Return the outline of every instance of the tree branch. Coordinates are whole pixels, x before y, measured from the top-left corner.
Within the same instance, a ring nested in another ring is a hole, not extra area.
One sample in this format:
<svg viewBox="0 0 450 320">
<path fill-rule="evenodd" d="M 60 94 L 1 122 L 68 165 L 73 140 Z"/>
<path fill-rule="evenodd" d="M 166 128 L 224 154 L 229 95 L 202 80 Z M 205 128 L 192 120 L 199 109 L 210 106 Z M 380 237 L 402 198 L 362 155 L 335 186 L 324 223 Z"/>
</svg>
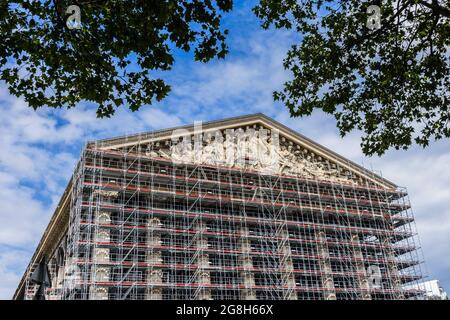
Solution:
<svg viewBox="0 0 450 320">
<path fill-rule="evenodd" d="M 408 8 L 408 6 L 413 3 L 411 2 L 413 1 L 409 0 L 403 3 L 402 7 L 399 7 L 397 10 L 389 20 L 384 22 L 381 27 L 373 32 L 369 32 L 361 35 L 361 36 L 355 38 L 351 44 L 351 46 L 345 46 L 344 50 L 349 50 L 355 46 L 355 45 L 359 45 L 365 41 L 371 38 L 377 37 L 377 36 L 382 34 L 391 27 L 394 27 L 393 22 L 394 24 L 395 19 L 400 16 L 400 15 L 404 10 Z"/>
<path fill-rule="evenodd" d="M 430 9 L 436 14 L 449 18 L 450 18 L 450 9 L 449 9 L 438 4 L 438 2 L 433 0 L 432 3 L 428 3 L 427 1 L 420 1 L 420 4 Z"/>
</svg>

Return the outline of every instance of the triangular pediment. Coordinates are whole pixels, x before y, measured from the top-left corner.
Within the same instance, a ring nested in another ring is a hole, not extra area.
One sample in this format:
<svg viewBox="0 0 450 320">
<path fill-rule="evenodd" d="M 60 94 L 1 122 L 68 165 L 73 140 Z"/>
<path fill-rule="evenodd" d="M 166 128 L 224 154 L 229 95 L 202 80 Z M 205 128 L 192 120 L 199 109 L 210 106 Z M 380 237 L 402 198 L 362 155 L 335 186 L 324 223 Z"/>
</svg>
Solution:
<svg viewBox="0 0 450 320">
<path fill-rule="evenodd" d="M 149 157 L 169 159 L 178 163 L 192 163 L 204 165 L 229 167 L 260 172 L 264 174 L 299 177 L 345 184 L 365 186 L 375 186 L 390 189 L 396 189 L 395 185 L 389 181 L 371 172 L 313 141 L 262 114 L 247 116 L 203 123 L 196 123 L 192 125 L 99 141 L 92 143 L 97 148 L 105 150 L 117 150 L 142 153 Z"/>
</svg>

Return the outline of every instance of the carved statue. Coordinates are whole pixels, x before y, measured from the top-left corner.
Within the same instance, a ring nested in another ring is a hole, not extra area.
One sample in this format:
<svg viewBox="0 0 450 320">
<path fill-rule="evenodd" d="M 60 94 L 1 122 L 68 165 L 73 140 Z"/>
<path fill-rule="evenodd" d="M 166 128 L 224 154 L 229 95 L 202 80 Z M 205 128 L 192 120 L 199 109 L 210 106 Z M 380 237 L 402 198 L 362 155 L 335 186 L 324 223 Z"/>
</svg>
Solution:
<svg viewBox="0 0 450 320">
<path fill-rule="evenodd" d="M 183 143 L 179 142 L 177 143 L 173 143 L 170 147 L 170 151 L 172 160 L 178 162 L 182 162 L 183 160 L 184 153 Z"/>
<path fill-rule="evenodd" d="M 190 137 L 184 137 L 182 141 L 178 141 L 177 143 L 173 143 L 170 147 L 171 158 L 175 161 L 178 162 L 191 162 L 193 161 L 194 153 L 192 149 L 192 145 Z"/>
<path fill-rule="evenodd" d="M 248 134 L 241 128 L 239 128 L 236 132 L 236 159 L 235 163 L 240 167 L 244 167 L 246 163 L 246 158 L 248 149 L 247 148 L 247 142 Z"/>
<path fill-rule="evenodd" d="M 212 142 L 215 158 L 214 156 L 214 163 L 217 164 L 223 164 L 225 161 L 225 152 L 223 143 L 217 140 L 217 139 L 213 139 L 215 140 Z"/>
<path fill-rule="evenodd" d="M 201 162 L 205 164 L 214 164 L 215 162 L 215 157 L 214 152 L 215 152 L 213 144 L 205 144 L 207 145 L 202 148 L 202 160 Z"/>
<path fill-rule="evenodd" d="M 235 141 L 234 143 L 234 138 L 233 134 L 226 133 L 226 138 L 224 143 L 225 153 L 225 159 L 226 163 L 228 166 L 232 166 L 235 164 L 236 146 Z"/>
<path fill-rule="evenodd" d="M 345 183 L 354 182 L 352 178 L 343 174 L 334 167 L 332 167 L 320 157 L 314 157 L 311 153 L 290 144 L 284 139 L 284 145 L 280 147 L 276 136 L 267 137 L 261 130 L 239 128 L 235 130 L 227 130 L 224 138 L 222 131 L 217 131 L 213 136 L 209 135 L 206 144 L 200 151 L 194 150 L 191 137 L 184 137 L 182 141 L 172 144 L 169 149 L 163 149 L 157 141 L 154 147 L 148 144 L 145 154 L 152 157 L 172 158 L 175 162 L 192 162 L 200 160 L 201 163 L 214 165 L 225 164 L 229 166 L 242 168 L 247 167 L 268 174 L 294 175 L 308 178 L 325 179 Z"/>
<path fill-rule="evenodd" d="M 270 138 L 268 142 L 262 141 L 262 142 L 265 147 L 266 151 L 260 154 L 261 164 L 261 170 L 266 173 L 273 174 L 278 173 L 280 165 L 280 156 L 278 148 L 278 146 L 271 141 L 271 139 Z"/>
<path fill-rule="evenodd" d="M 248 151 L 249 165 L 254 168 L 256 169 L 259 165 L 258 152 L 260 140 L 258 136 L 258 132 L 257 131 L 253 129 L 249 129 L 248 131 L 247 129 L 248 145 Z"/>
<path fill-rule="evenodd" d="M 289 171 L 296 167 L 296 158 L 294 154 L 292 152 L 292 146 L 288 146 L 288 148 L 284 147 L 282 147 L 282 149 L 278 151 L 280 158 L 280 163 L 279 174 L 285 174 Z"/>
<path fill-rule="evenodd" d="M 161 149 L 159 150 L 158 151 L 158 152 L 160 156 L 160 157 L 165 158 L 171 158 L 170 152 L 171 154 L 170 150 L 167 150 Z"/>
<path fill-rule="evenodd" d="M 153 157 L 158 157 L 160 156 L 158 152 L 154 150 L 153 149 L 151 144 L 149 144 L 146 149 L 145 154 L 146 156 Z"/>
</svg>

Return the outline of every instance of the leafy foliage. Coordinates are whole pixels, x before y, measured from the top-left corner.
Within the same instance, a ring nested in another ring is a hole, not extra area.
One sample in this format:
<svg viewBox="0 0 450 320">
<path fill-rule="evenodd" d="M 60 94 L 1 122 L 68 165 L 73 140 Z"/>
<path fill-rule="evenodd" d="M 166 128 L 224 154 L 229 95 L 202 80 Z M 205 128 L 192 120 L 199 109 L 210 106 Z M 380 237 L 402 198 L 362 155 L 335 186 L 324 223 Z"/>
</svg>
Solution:
<svg viewBox="0 0 450 320">
<path fill-rule="evenodd" d="M 155 77 L 162 71 L 170 70 L 174 62 L 173 50 L 177 48 L 185 51 L 193 51 L 196 60 L 206 62 L 216 57 L 223 58 L 228 51 L 225 41 L 227 31 L 221 28 L 221 13 L 232 10 L 232 0 L 126 0 L 106 0 L 102 1 L 88 0 L 2 0 L 0 4 L 0 79 L 5 81 L 11 94 L 24 97 L 28 104 L 35 109 L 45 106 L 52 107 L 74 107 L 79 101 L 89 101 L 98 106 L 97 117 L 110 117 L 119 105 L 126 104 L 133 112 L 142 106 L 163 99 L 171 89 L 162 79 Z M 71 5 L 78 5 L 81 10 L 82 29 L 69 29 L 66 25 L 67 17 L 66 10 Z"/>
<path fill-rule="evenodd" d="M 293 117 L 309 115 L 317 108 L 336 117 L 339 132 L 344 136 L 354 129 L 363 130 L 362 146 L 365 155 L 382 154 L 390 148 L 406 149 L 414 142 L 425 147 L 430 141 L 450 137 L 449 112 L 450 78 L 449 48 L 450 40 L 450 1 L 388 0 L 369 1 L 351 0 L 334 1 L 322 0 L 286 0 L 278 1 L 262 0 L 254 10 L 257 16 L 262 19 L 262 27 L 267 28 L 273 25 L 277 28 L 293 29 L 301 35 L 299 43 L 293 44 L 284 61 L 284 66 L 292 72 L 292 79 L 285 84 L 282 90 L 274 93 L 274 98 L 285 102 Z M 367 8 L 371 5 L 378 5 L 381 9 L 381 28 L 374 30 L 367 28 L 368 13 Z"/>
</svg>

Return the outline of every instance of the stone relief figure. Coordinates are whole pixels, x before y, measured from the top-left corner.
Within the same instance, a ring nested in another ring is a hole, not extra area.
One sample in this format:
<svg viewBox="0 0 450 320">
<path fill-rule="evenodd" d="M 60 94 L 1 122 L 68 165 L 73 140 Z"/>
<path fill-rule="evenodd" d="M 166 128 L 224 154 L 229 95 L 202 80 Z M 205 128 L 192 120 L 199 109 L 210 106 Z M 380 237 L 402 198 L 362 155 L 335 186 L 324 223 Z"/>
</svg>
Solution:
<svg viewBox="0 0 450 320">
<path fill-rule="evenodd" d="M 248 143 L 247 142 L 248 150 L 248 154 L 247 158 L 250 160 L 248 162 L 251 168 L 257 169 L 258 168 L 260 163 L 259 161 L 258 152 L 260 140 L 257 131 L 253 129 L 248 129 L 247 131 Z"/>
<path fill-rule="evenodd" d="M 246 158 L 248 154 L 248 147 L 247 142 L 248 134 L 241 128 L 240 128 L 235 131 L 236 141 L 236 153 L 235 164 L 239 167 L 245 167 L 246 163 Z"/>
<path fill-rule="evenodd" d="M 195 153 L 193 149 L 193 146 L 191 141 L 191 137 L 190 136 L 185 138 L 187 139 L 184 141 L 183 142 L 183 151 L 184 157 L 183 155 L 184 160 L 182 161 L 187 162 L 193 162 L 195 157 Z"/>
<path fill-rule="evenodd" d="M 252 143 L 252 145 L 249 149 L 252 155 L 251 159 L 254 160 L 250 163 L 252 171 L 253 170 L 262 171 L 265 171 L 264 170 L 266 166 L 266 161 L 268 164 L 270 155 L 269 156 L 269 151 L 267 143 L 262 139 L 259 137 L 250 143 Z"/>
<path fill-rule="evenodd" d="M 316 176 L 316 167 L 310 155 L 307 156 L 302 158 L 301 163 L 302 161 L 303 167 L 303 173 L 305 177 L 310 178 L 315 178 Z"/>
<path fill-rule="evenodd" d="M 184 150 L 183 143 L 179 141 L 172 143 L 172 145 L 170 147 L 170 152 L 172 160 L 178 162 L 182 162 L 184 157 Z"/>
<path fill-rule="evenodd" d="M 192 162 L 194 153 L 192 149 L 191 136 L 187 136 L 182 138 L 182 140 L 173 141 L 169 149 L 170 149 L 170 156 L 174 161 L 179 162 Z"/>
<path fill-rule="evenodd" d="M 267 136 L 265 129 L 256 130 L 252 128 L 246 130 L 240 128 L 236 130 L 227 129 L 224 136 L 222 131 L 218 131 L 207 136 L 205 145 L 196 150 L 193 146 L 191 136 L 187 136 L 180 140 L 174 142 L 169 148 L 163 149 L 159 142 L 147 146 L 145 154 L 152 157 L 172 158 L 175 162 L 192 162 L 200 160 L 201 163 L 215 165 L 225 164 L 231 166 L 243 168 L 247 167 L 268 174 L 294 175 L 309 178 L 323 179 L 346 183 L 353 182 L 353 178 L 340 172 L 333 164 L 305 149 L 299 147 L 285 139 L 281 148 L 275 136 Z M 200 144 L 204 140 L 200 138 Z"/>
<path fill-rule="evenodd" d="M 343 174 L 339 174 L 339 172 L 336 178 L 335 178 L 337 182 L 346 183 L 356 184 L 356 183 L 352 178 L 351 173 L 349 171 L 345 171 L 345 173 Z"/>
<path fill-rule="evenodd" d="M 207 144 L 203 146 L 202 151 L 201 162 L 204 164 L 214 164 L 215 158 L 214 151 L 215 153 L 214 146 L 212 143 L 209 143 L 209 138 L 206 143 Z"/>
<path fill-rule="evenodd" d="M 251 133 L 249 140 L 249 166 L 254 170 L 263 171 L 269 173 L 278 172 L 273 169 L 274 164 L 278 164 L 278 161 L 274 161 L 271 147 L 267 140 L 267 136 L 261 136 L 257 133 Z"/>
<path fill-rule="evenodd" d="M 296 162 L 296 158 L 292 151 L 292 146 L 288 146 L 288 147 L 283 146 L 280 148 L 282 149 L 278 151 L 280 157 L 280 161 L 279 174 L 286 174 L 292 172 L 292 170 L 296 168 L 297 163 Z"/>
<path fill-rule="evenodd" d="M 159 142 L 156 142 L 155 146 L 151 148 L 153 150 L 149 150 L 147 155 L 150 156 L 155 157 L 170 158 L 170 150 L 163 150 Z"/>
<path fill-rule="evenodd" d="M 212 164 L 219 165 L 219 164 L 223 164 L 225 161 L 225 154 L 223 136 L 221 131 L 217 130 L 212 135 L 212 137 L 210 143 L 213 156 L 212 157 Z"/>
<path fill-rule="evenodd" d="M 151 157 L 159 157 L 158 151 L 157 153 L 153 148 L 152 144 L 148 144 L 146 149 L 145 151 L 145 155 Z"/>
<path fill-rule="evenodd" d="M 297 150 L 296 150 L 293 152 L 295 160 L 294 161 L 295 165 L 294 166 L 290 171 L 290 173 L 291 175 L 308 176 L 307 171 L 306 173 L 305 168 L 307 165 L 306 161 L 303 158 L 301 154 L 301 151 Z"/>
<path fill-rule="evenodd" d="M 234 141 L 234 135 L 231 130 L 227 130 L 224 144 L 225 154 L 225 161 L 228 166 L 233 166 L 235 163 L 236 145 Z"/>
<path fill-rule="evenodd" d="M 159 153 L 154 150 L 150 150 L 148 148 L 145 152 L 145 155 L 149 157 L 155 158 L 159 157 Z"/>
<path fill-rule="evenodd" d="M 164 149 L 159 149 L 161 150 L 158 150 L 159 155 L 160 153 L 160 157 L 165 158 L 166 158 L 170 159 L 171 157 L 171 151 L 169 150 Z"/>
<path fill-rule="evenodd" d="M 212 141 L 214 152 L 214 156 L 215 154 L 214 160 L 215 164 L 224 164 L 225 160 L 225 153 L 223 141 L 223 137 L 221 142 L 219 139 L 215 138 L 213 142 Z"/>
<path fill-rule="evenodd" d="M 262 140 L 260 141 L 263 145 L 262 151 L 259 156 L 261 165 L 261 171 L 268 174 L 273 174 L 278 173 L 280 165 L 280 156 L 278 147 L 270 137 L 267 142 Z"/>
<path fill-rule="evenodd" d="M 319 162 L 311 162 L 312 172 L 313 172 L 315 177 L 319 179 L 324 179 L 329 175 L 323 164 Z"/>
<path fill-rule="evenodd" d="M 319 168 L 318 172 L 321 174 L 317 177 L 321 179 L 323 179 L 324 178 L 328 180 L 339 182 L 340 181 L 339 174 L 338 170 L 329 168 L 328 164 L 322 162 L 318 164 Z M 349 182 L 349 179 L 345 178 L 342 181 Z"/>
<path fill-rule="evenodd" d="M 329 173 L 329 177 L 331 178 L 340 176 L 339 175 L 339 173 L 337 169 L 329 168 L 328 173 Z"/>
<path fill-rule="evenodd" d="M 224 163 L 225 158 L 224 145 L 216 139 L 214 137 L 211 141 L 204 146 L 202 151 L 202 163 L 215 165 Z"/>
</svg>

